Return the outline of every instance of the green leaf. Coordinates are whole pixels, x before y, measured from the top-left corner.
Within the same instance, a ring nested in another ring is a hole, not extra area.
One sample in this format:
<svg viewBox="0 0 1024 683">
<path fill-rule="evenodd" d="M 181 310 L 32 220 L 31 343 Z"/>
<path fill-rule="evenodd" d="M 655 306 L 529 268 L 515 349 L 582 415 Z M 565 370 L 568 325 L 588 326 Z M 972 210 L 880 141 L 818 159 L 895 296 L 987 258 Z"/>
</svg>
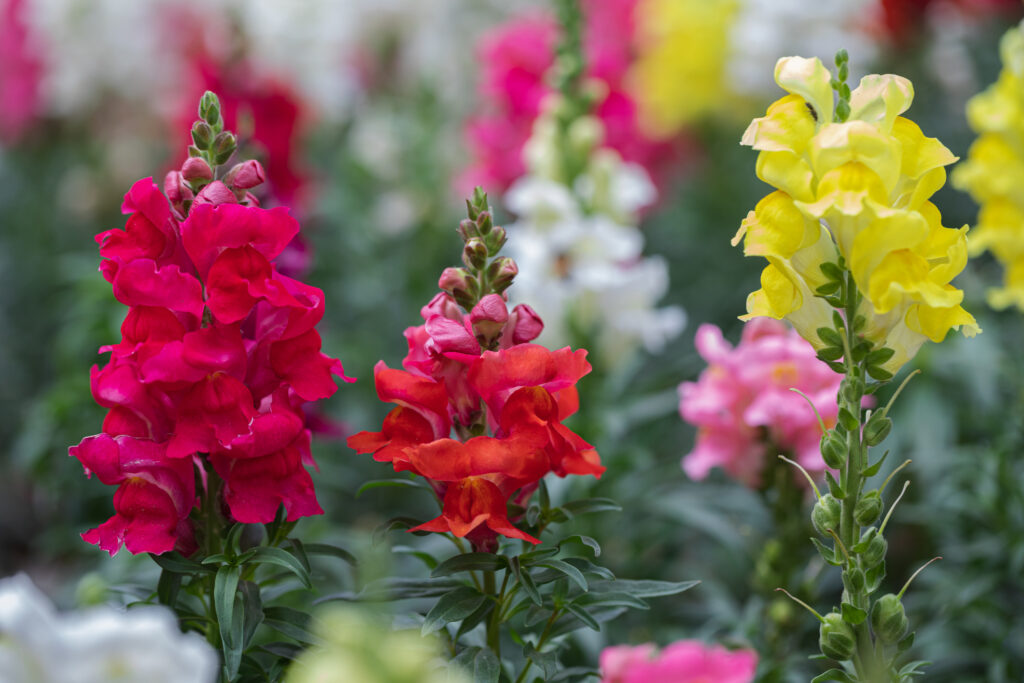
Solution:
<svg viewBox="0 0 1024 683">
<path fill-rule="evenodd" d="M 930 666 L 933 662 L 921 660 L 917 660 L 908 663 L 901 668 L 898 673 L 902 677 L 909 678 L 915 676 L 919 676 L 924 674 L 923 667 Z"/>
<path fill-rule="evenodd" d="M 411 556 L 416 558 L 423 562 L 426 567 L 431 570 L 435 569 L 438 565 L 438 561 L 429 552 L 421 551 L 409 546 L 398 545 L 392 547 L 392 552 Z"/>
<path fill-rule="evenodd" d="M 607 498 L 588 498 L 578 500 L 570 501 L 562 505 L 561 509 L 567 513 L 570 517 L 608 511 L 620 511 L 623 509 L 614 501 Z"/>
<path fill-rule="evenodd" d="M 496 602 L 492 600 L 487 600 L 482 604 L 471 614 L 464 618 L 460 624 L 455 636 L 455 642 L 459 641 L 463 635 L 471 631 L 488 617 L 496 606 Z"/>
<path fill-rule="evenodd" d="M 558 672 L 552 676 L 547 677 L 548 683 L 556 683 L 560 681 L 573 681 L 577 683 L 591 677 L 600 678 L 601 674 L 598 670 L 584 667 L 569 667 Z"/>
<path fill-rule="evenodd" d="M 560 548 L 548 546 L 541 546 L 526 552 L 518 556 L 521 566 L 530 566 L 558 554 Z"/>
<path fill-rule="evenodd" d="M 871 477 L 877 474 L 888 455 L 890 451 L 886 451 L 878 461 L 862 470 L 861 475 L 866 478 Z"/>
<path fill-rule="evenodd" d="M 826 346 L 843 348 L 843 338 L 835 329 L 828 327 L 820 327 L 815 330 L 817 335 Z"/>
<path fill-rule="evenodd" d="M 467 586 L 461 586 L 442 596 L 427 614 L 420 633 L 425 636 L 442 628 L 447 623 L 462 620 L 474 613 L 487 598 L 487 597 L 474 588 Z"/>
<path fill-rule="evenodd" d="M 837 264 L 830 261 L 825 261 L 820 266 L 820 270 L 825 276 L 831 280 L 839 281 L 841 282 L 844 278 L 844 272 Z"/>
<path fill-rule="evenodd" d="M 674 595 L 685 591 L 698 585 L 701 581 L 689 581 L 677 582 L 650 580 L 639 580 L 617 579 L 611 581 L 603 580 L 590 582 L 590 589 L 591 593 L 607 593 L 622 592 L 639 598 L 658 597 Z"/>
<path fill-rule="evenodd" d="M 535 583 L 527 570 L 521 567 L 518 557 L 512 557 L 510 563 L 510 567 L 515 577 L 518 584 L 535 604 L 539 606 L 543 604 L 542 599 Z"/>
<path fill-rule="evenodd" d="M 869 353 L 866 357 L 866 362 L 868 366 L 882 365 L 893 357 L 895 353 L 894 349 L 886 347 L 882 347 Z"/>
<path fill-rule="evenodd" d="M 501 671 L 501 665 L 495 654 L 489 649 L 481 648 L 477 653 L 473 659 L 473 671 L 474 683 L 498 683 Z"/>
<path fill-rule="evenodd" d="M 278 606 L 264 608 L 264 624 L 278 632 L 299 642 L 309 644 L 316 644 L 320 641 L 309 629 L 311 620 L 308 614 L 293 608 Z"/>
<path fill-rule="evenodd" d="M 881 381 L 889 380 L 893 377 L 892 373 L 878 366 L 867 366 L 867 374 L 874 379 Z"/>
<path fill-rule="evenodd" d="M 831 281 L 820 286 L 815 289 L 815 293 L 822 296 L 827 296 L 833 294 L 839 290 L 841 286 L 841 283 L 837 281 Z"/>
<path fill-rule="evenodd" d="M 201 562 L 201 564 L 206 565 L 224 564 L 229 562 L 229 558 L 226 554 L 222 553 L 211 555 L 204 558 Z"/>
<path fill-rule="evenodd" d="M 585 609 L 583 607 L 573 603 L 565 604 L 565 609 L 580 620 L 589 628 L 595 631 L 600 631 L 600 623 Z"/>
<path fill-rule="evenodd" d="M 508 562 L 507 557 L 490 553 L 472 552 L 454 556 L 447 559 L 434 569 L 431 574 L 432 577 L 441 577 L 465 571 L 495 571 L 505 568 Z"/>
<path fill-rule="evenodd" d="M 869 527 L 862 535 L 859 541 L 851 547 L 851 551 L 858 554 L 866 551 L 870 543 L 878 532 L 878 527 Z"/>
<path fill-rule="evenodd" d="M 847 602 L 841 602 L 841 609 L 843 621 L 853 626 L 863 623 L 867 616 L 867 612 L 863 609 L 855 606 Z"/>
<path fill-rule="evenodd" d="M 581 571 L 574 566 L 562 560 L 553 559 L 538 563 L 538 566 L 545 567 L 560 572 L 568 577 L 577 584 L 582 591 L 586 592 L 588 589 L 588 583 Z"/>
<path fill-rule="evenodd" d="M 420 479 L 412 479 L 390 478 L 392 479 L 373 480 L 362 485 L 356 492 L 355 497 L 359 498 L 365 491 L 378 488 L 393 487 L 416 488 L 421 489 L 426 488 L 426 484 Z"/>
<path fill-rule="evenodd" d="M 845 364 L 839 362 L 831 361 L 826 361 L 826 364 L 835 372 L 840 374 L 844 374 L 846 370 Z"/>
<path fill-rule="evenodd" d="M 213 599 L 219 630 L 224 658 L 223 666 L 226 680 L 233 680 L 237 673 L 242 655 L 240 639 L 236 639 L 234 629 L 232 628 L 235 615 L 235 597 L 240 575 L 240 568 L 232 565 L 224 565 L 219 568 L 215 577 Z"/>
<path fill-rule="evenodd" d="M 859 427 L 859 421 L 857 417 L 852 414 L 849 410 L 844 407 L 839 409 L 838 418 L 839 422 L 850 432 L 855 432 Z"/>
<path fill-rule="evenodd" d="M 817 351 L 816 356 L 824 362 L 836 361 L 843 356 L 844 351 L 841 347 L 833 346 L 827 346 Z"/>
<path fill-rule="evenodd" d="M 396 600 L 434 597 L 438 597 L 457 587 L 464 585 L 460 580 L 444 578 L 436 579 L 412 579 L 396 577 L 387 577 L 368 583 L 358 594 L 348 591 L 328 595 L 318 599 L 314 600 L 314 604 L 336 600 L 340 600 L 360 602 L 384 602 Z"/>
<path fill-rule="evenodd" d="M 596 606 L 623 607 L 639 609 L 649 609 L 649 604 L 645 601 L 633 595 L 623 592 L 609 592 L 597 594 L 598 593 L 589 592 L 574 599 L 572 603 L 585 607 Z"/>
<path fill-rule="evenodd" d="M 148 555 L 158 566 L 167 571 L 175 573 L 184 574 L 215 573 L 215 569 L 192 560 L 186 558 L 179 553 L 175 551 L 159 555 L 151 553 Z"/>
<path fill-rule="evenodd" d="M 318 555 L 333 556 L 341 559 L 353 566 L 358 566 L 358 561 L 352 553 L 340 547 L 323 543 L 304 543 L 304 549 L 308 555 Z"/>
<path fill-rule="evenodd" d="M 544 673 L 544 680 L 550 680 L 551 676 L 558 671 L 559 665 L 557 655 L 553 651 L 541 652 L 531 645 L 524 648 L 524 656 L 535 664 Z"/>
<path fill-rule="evenodd" d="M 878 589 L 886 573 L 885 562 L 883 561 L 865 572 L 867 593 L 872 593 Z"/>
<path fill-rule="evenodd" d="M 844 563 L 836 557 L 835 550 L 824 545 L 818 538 L 812 537 L 811 540 L 824 560 L 829 564 L 835 566 L 840 566 Z"/>
<path fill-rule="evenodd" d="M 251 581 L 243 580 L 238 583 L 241 597 L 243 612 L 243 634 L 241 645 L 243 651 L 247 648 L 258 627 L 264 621 L 264 615 L 259 585 Z"/>
<path fill-rule="evenodd" d="M 558 543 L 558 550 L 564 550 L 564 545 L 577 542 L 591 549 L 595 558 L 599 557 L 601 553 L 601 548 L 598 542 L 591 537 L 577 534 L 567 537 Z"/>
<path fill-rule="evenodd" d="M 847 494 L 835 478 L 830 471 L 826 470 L 825 475 L 829 490 L 832 496 L 839 500 L 845 499 Z"/>
<path fill-rule="evenodd" d="M 261 645 L 257 648 L 277 657 L 289 660 L 295 660 L 306 649 L 301 646 L 289 642 L 281 641 L 274 642 Z"/>
<path fill-rule="evenodd" d="M 811 680 L 811 683 L 824 683 L 828 681 L 838 681 L 841 683 L 856 683 L 854 679 L 849 676 L 845 671 L 839 669 L 833 668 L 817 676 Z"/>
<path fill-rule="evenodd" d="M 181 586 L 182 574 L 163 570 L 160 575 L 157 586 L 157 595 L 160 603 L 168 606 L 173 610 L 177 601 L 177 597 Z"/>
<path fill-rule="evenodd" d="M 572 557 L 567 557 L 564 561 L 574 566 L 586 575 L 592 574 L 607 580 L 614 580 L 616 577 L 611 571 L 605 567 L 596 564 L 584 558 Z"/>
<path fill-rule="evenodd" d="M 898 652 L 902 653 L 910 649 L 913 645 L 915 638 L 915 632 L 911 631 L 905 636 L 897 643 L 897 648 Z"/>
<path fill-rule="evenodd" d="M 312 588 L 309 572 L 300 560 L 292 554 L 281 548 L 266 546 L 257 547 L 251 561 L 257 564 L 269 564 L 279 566 L 292 572 L 303 584 L 308 589 Z"/>
</svg>

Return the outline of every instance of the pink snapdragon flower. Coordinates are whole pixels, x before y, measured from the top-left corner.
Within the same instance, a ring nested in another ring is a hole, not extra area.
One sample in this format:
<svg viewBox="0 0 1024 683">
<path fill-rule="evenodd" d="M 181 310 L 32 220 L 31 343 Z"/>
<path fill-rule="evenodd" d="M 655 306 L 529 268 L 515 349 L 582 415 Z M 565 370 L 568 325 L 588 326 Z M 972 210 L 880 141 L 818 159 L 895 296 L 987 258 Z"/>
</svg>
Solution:
<svg viewBox="0 0 1024 683">
<path fill-rule="evenodd" d="M 658 652 L 653 644 L 634 646 L 615 646 L 607 648 L 599 655 L 603 683 L 748 683 L 753 680 L 757 663 L 757 654 L 750 650 L 729 651 L 720 646 L 708 646 L 698 641 L 687 640 L 674 643 Z"/>
<path fill-rule="evenodd" d="M 39 113 L 42 105 L 40 87 L 43 71 L 43 63 L 33 46 L 24 16 L 28 9 L 28 3 L 23 0 L 0 0 L 0 141 L 7 143 L 17 140 L 30 125 Z"/>
<path fill-rule="evenodd" d="M 464 171 L 460 186 L 484 185 L 504 190 L 526 172 L 522 152 L 546 96 L 552 92 L 545 76 L 555 61 L 558 27 L 553 17 L 542 12 L 519 17 L 485 34 L 479 42 L 478 51 L 482 67 L 480 95 L 487 108 L 467 121 L 466 136 L 475 157 L 474 165 Z M 625 84 L 633 54 L 633 13 L 637 0 L 584 0 L 584 48 L 587 64 L 587 77 L 601 84 L 606 92 L 593 113 L 604 123 L 605 144 L 619 153 L 627 161 L 640 164 L 656 179 L 661 178 L 679 154 L 678 145 L 649 139 L 640 132 L 637 119 L 637 107 Z"/>
<path fill-rule="evenodd" d="M 842 377 L 817 358 L 811 345 L 781 322 L 767 318 L 755 318 L 746 324 L 739 345 L 734 348 L 725 340 L 719 327 L 703 324 L 696 333 L 696 348 L 709 365 L 697 382 L 684 382 L 680 387 L 680 413 L 685 420 L 698 428 L 696 446 L 683 460 L 683 468 L 692 479 L 704 479 L 712 467 L 721 467 L 731 476 L 750 486 L 757 486 L 767 458 L 782 453 L 791 456 L 813 475 L 826 469 L 819 450 L 821 430 L 814 412 L 805 398 L 790 389 L 797 388 L 811 399 L 828 427 L 834 425 L 838 414 L 837 393 Z"/>
</svg>

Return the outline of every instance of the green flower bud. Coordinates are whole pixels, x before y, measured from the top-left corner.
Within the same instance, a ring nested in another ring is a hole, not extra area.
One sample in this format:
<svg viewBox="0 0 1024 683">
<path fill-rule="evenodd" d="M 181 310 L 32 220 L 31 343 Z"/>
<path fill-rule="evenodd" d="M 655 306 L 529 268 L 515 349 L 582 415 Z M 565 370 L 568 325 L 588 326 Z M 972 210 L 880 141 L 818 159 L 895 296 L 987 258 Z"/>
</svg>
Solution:
<svg viewBox="0 0 1024 683">
<path fill-rule="evenodd" d="M 202 150 L 208 149 L 214 138 L 214 134 L 212 128 L 205 121 L 196 121 L 191 130 L 191 135 L 196 147 Z"/>
<path fill-rule="evenodd" d="M 839 613 L 832 612 L 825 616 L 819 630 L 819 645 L 822 652 L 826 657 L 840 662 L 851 659 L 855 650 L 855 635 L 851 626 L 844 621 Z"/>
<path fill-rule="evenodd" d="M 882 442 L 888 435 L 892 427 L 892 420 L 880 413 L 874 413 L 865 426 L 863 432 L 864 442 L 869 446 L 875 446 Z"/>
<path fill-rule="evenodd" d="M 841 505 L 839 501 L 830 494 L 824 494 L 815 505 L 812 511 L 812 522 L 816 530 L 823 536 L 829 536 L 828 530 L 835 530 L 839 529 L 841 516 Z"/>
<path fill-rule="evenodd" d="M 490 255 L 495 255 L 500 252 L 501 249 L 507 241 L 507 236 L 505 230 L 500 226 L 495 226 L 488 235 L 484 237 L 485 244 L 487 245 Z"/>
<path fill-rule="evenodd" d="M 866 566 L 872 568 L 876 566 L 884 560 L 887 552 L 887 541 L 880 535 L 876 535 L 870 542 L 861 556 Z"/>
<path fill-rule="evenodd" d="M 822 436 L 820 448 L 823 458 L 827 466 L 834 469 L 840 469 L 845 463 L 847 452 L 847 446 L 844 440 L 833 431 L 831 431 Z"/>
<path fill-rule="evenodd" d="M 904 608 L 898 596 L 890 593 L 883 596 L 875 602 L 871 612 L 871 624 L 876 637 L 884 643 L 894 643 L 899 641 L 907 632 L 909 625 Z"/>
<path fill-rule="evenodd" d="M 510 286 L 514 278 L 518 273 L 518 268 L 514 260 L 508 257 L 501 257 L 494 260 L 487 269 L 487 276 L 495 293 L 501 293 Z"/>
<path fill-rule="evenodd" d="M 882 508 L 882 502 L 880 496 L 877 491 L 869 491 L 858 501 L 854 509 L 854 516 L 857 523 L 862 526 L 867 526 L 872 524 L 879 518 Z"/>
<path fill-rule="evenodd" d="M 854 405 L 860 404 L 864 390 L 864 384 L 862 379 L 858 377 L 847 377 L 842 382 L 840 389 L 841 397 L 847 402 Z"/>
<path fill-rule="evenodd" d="M 218 165 L 225 164 L 237 148 L 237 142 L 235 136 L 229 132 L 225 131 L 218 134 L 214 139 L 210 148 L 213 156 L 213 164 Z"/>
<path fill-rule="evenodd" d="M 476 219 L 476 224 L 481 235 L 487 235 L 491 230 L 493 226 L 492 213 L 488 210 L 484 210 L 479 213 Z"/>
<path fill-rule="evenodd" d="M 478 270 L 483 268 L 486 264 L 488 253 L 487 247 L 479 237 L 472 237 L 467 241 L 462 254 L 462 260 L 466 267 Z"/>
<path fill-rule="evenodd" d="M 864 590 L 866 579 L 864 572 L 858 568 L 843 570 L 842 577 L 845 590 L 852 594 L 859 594 Z"/>
<path fill-rule="evenodd" d="M 475 221 L 468 219 L 462 219 L 457 230 L 464 242 L 469 240 L 471 238 L 479 235 Z"/>
<path fill-rule="evenodd" d="M 220 104 L 219 99 L 216 94 L 211 91 L 206 91 L 200 99 L 199 108 L 199 117 L 211 126 L 215 126 L 220 120 Z"/>
</svg>

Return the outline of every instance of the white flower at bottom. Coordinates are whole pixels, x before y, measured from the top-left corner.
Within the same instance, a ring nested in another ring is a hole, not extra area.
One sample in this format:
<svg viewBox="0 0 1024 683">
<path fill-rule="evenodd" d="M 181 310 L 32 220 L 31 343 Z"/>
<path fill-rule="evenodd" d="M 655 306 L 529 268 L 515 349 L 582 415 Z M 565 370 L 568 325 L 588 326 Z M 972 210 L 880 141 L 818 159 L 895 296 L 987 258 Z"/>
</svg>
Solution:
<svg viewBox="0 0 1024 683">
<path fill-rule="evenodd" d="M 94 607 L 61 615 L 26 575 L 0 580 L 0 679 L 6 683 L 208 683 L 216 679 L 219 657 L 198 634 L 181 634 L 174 614 L 162 607 L 145 607 L 123 612 L 110 607 Z"/>
</svg>

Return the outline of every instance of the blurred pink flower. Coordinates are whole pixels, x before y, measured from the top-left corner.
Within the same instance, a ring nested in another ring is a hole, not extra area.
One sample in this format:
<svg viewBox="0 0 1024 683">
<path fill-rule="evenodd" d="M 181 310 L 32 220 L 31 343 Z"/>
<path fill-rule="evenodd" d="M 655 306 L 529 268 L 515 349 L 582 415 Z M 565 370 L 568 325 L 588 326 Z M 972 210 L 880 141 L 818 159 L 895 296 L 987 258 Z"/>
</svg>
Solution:
<svg viewBox="0 0 1024 683">
<path fill-rule="evenodd" d="M 22 0 L 0 0 L 0 141 L 7 143 L 17 140 L 38 114 L 41 107 L 40 84 L 43 66 L 39 55 L 34 52 L 24 17 L 27 4 Z"/>
<path fill-rule="evenodd" d="M 698 427 L 696 447 L 684 457 L 683 468 L 692 479 L 704 479 L 712 467 L 721 467 L 731 476 L 750 486 L 758 486 L 766 458 L 782 453 L 794 458 L 813 475 L 826 469 L 819 450 L 821 431 L 813 411 L 804 398 L 790 389 L 797 388 L 809 397 L 829 428 L 834 424 L 838 413 L 836 396 L 842 377 L 817 358 L 811 345 L 781 322 L 767 318 L 755 318 L 746 324 L 740 344 L 734 348 L 725 340 L 719 327 L 703 324 L 696 333 L 696 348 L 709 365 L 697 382 L 684 382 L 680 387 L 680 412 L 684 420 Z"/>
<path fill-rule="evenodd" d="M 603 677 L 601 683 L 748 683 L 753 680 L 757 663 L 757 656 L 753 651 L 747 650 L 730 651 L 720 646 L 708 646 L 698 641 L 687 640 L 670 644 L 658 653 L 654 645 L 650 644 L 635 646 L 616 646 L 607 648 L 600 654 L 600 665 Z"/>
<path fill-rule="evenodd" d="M 485 34 L 479 42 L 478 51 L 482 66 L 480 93 L 486 108 L 467 122 L 466 135 L 475 160 L 463 173 L 458 185 L 468 187 L 481 185 L 503 191 L 526 171 L 521 154 L 545 96 L 552 91 L 545 76 L 554 62 L 554 51 L 558 36 L 558 26 L 552 17 L 542 12 L 519 17 Z M 625 160 L 642 165 L 657 180 L 680 153 L 679 144 L 651 140 L 642 135 L 638 127 L 636 106 L 624 83 L 633 55 L 633 11 L 637 0 L 584 0 L 583 5 L 586 21 L 584 37 L 588 77 L 603 82 L 607 90 L 605 98 L 597 105 L 595 114 L 605 123 L 605 144 L 620 153 Z"/>
</svg>

